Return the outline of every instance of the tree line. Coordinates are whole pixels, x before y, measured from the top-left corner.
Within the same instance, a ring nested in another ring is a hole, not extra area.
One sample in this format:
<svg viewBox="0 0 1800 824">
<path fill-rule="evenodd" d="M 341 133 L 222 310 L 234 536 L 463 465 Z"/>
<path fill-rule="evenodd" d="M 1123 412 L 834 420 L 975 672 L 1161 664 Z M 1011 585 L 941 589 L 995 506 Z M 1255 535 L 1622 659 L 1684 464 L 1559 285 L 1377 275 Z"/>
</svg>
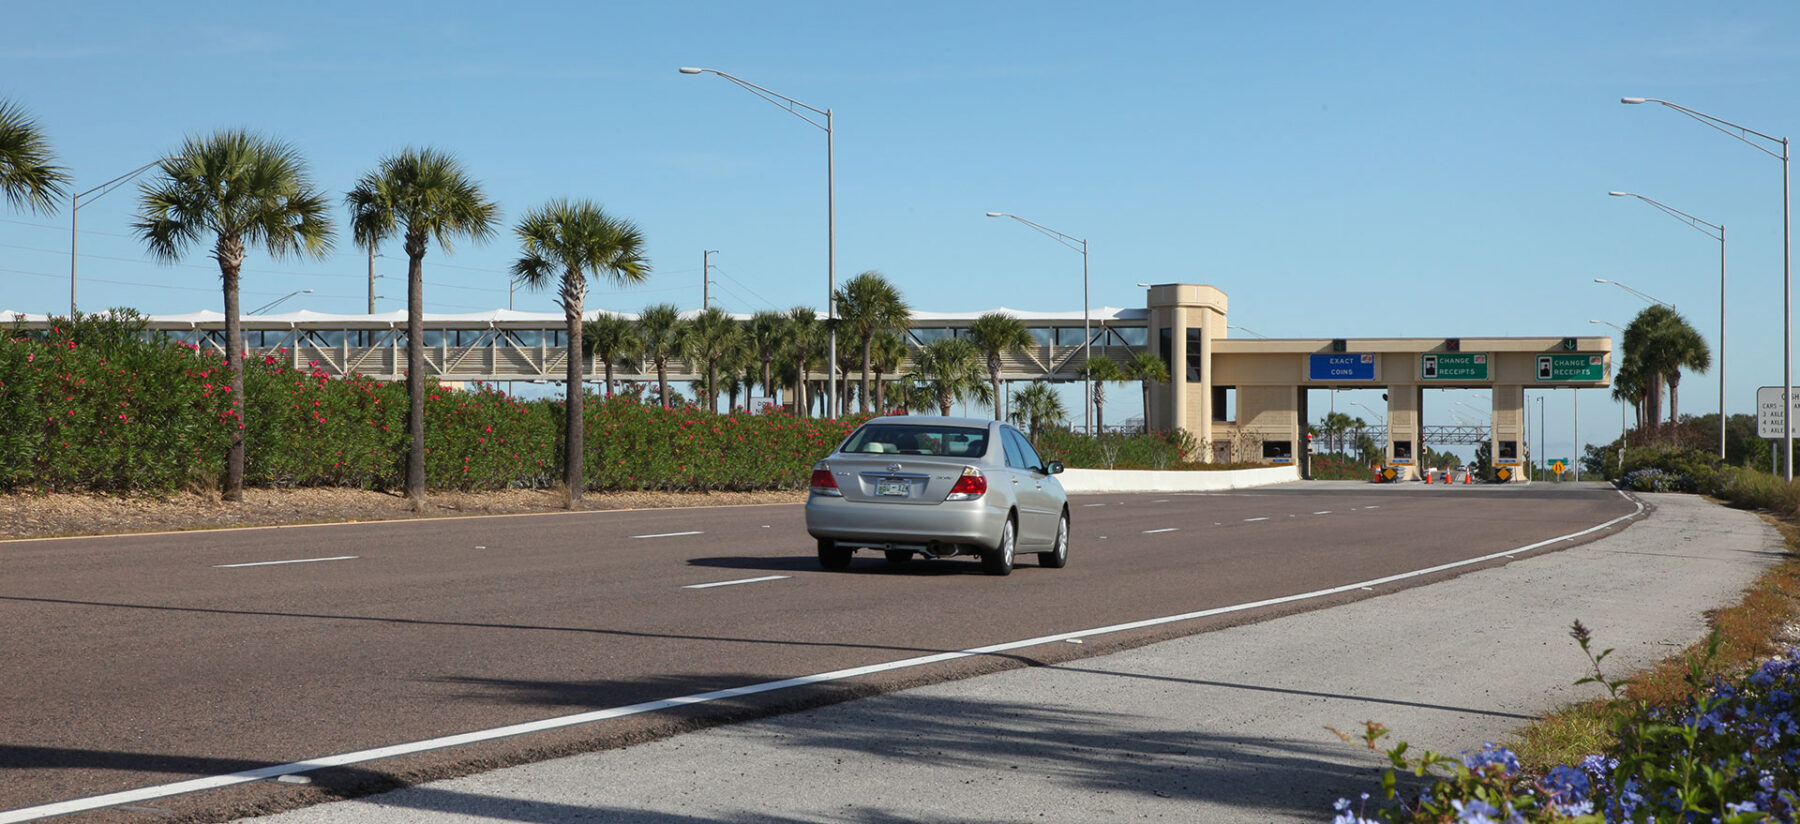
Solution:
<svg viewBox="0 0 1800 824">
<path fill-rule="evenodd" d="M 652 304 L 633 321 L 605 313 L 584 323 L 586 296 L 594 280 L 617 286 L 644 283 L 652 273 L 643 232 L 633 223 L 586 199 L 556 199 L 528 211 L 513 228 L 521 252 L 509 275 L 532 289 L 553 289 L 564 314 L 568 347 L 603 364 L 606 392 L 613 392 L 615 364 L 640 359 L 654 366 L 661 405 L 670 405 L 667 363 L 678 356 L 705 369 L 701 391 L 709 404 L 755 385 L 777 403 L 783 390 L 796 413 L 829 403 L 810 392 L 807 376 L 821 369 L 861 370 L 855 390 L 846 382 L 834 402 L 843 409 L 853 390 L 861 412 L 903 409 L 948 413 L 956 403 L 977 403 L 1038 430 L 1068 417 L 1054 389 L 1038 382 L 1014 395 L 1013 410 L 1003 409 L 1000 375 L 1005 353 L 1026 351 L 1035 342 L 1022 322 L 1001 312 L 982 315 L 963 334 L 932 341 L 912 351 L 905 338 L 911 309 L 898 289 L 877 271 L 863 272 L 834 292 L 836 331 L 859 344 L 836 364 L 822 364 L 831 327 L 811 306 L 756 314 L 742 323 L 713 306 L 685 319 L 673 304 Z M 255 248 L 273 257 L 324 257 L 333 247 L 337 231 L 329 201 L 294 146 L 247 130 L 228 129 L 189 138 L 157 164 L 154 175 L 142 185 L 134 230 L 154 260 L 173 264 L 203 246 L 219 264 L 225 319 L 225 365 L 234 398 L 243 398 L 243 344 L 239 292 L 244 257 Z M 399 238 L 407 255 L 407 340 L 424 339 L 423 265 L 433 243 L 449 252 L 456 241 L 490 241 L 499 230 L 500 208 L 452 154 L 415 146 L 383 158 L 343 198 L 353 243 L 366 250 Z M 54 213 L 72 182 L 67 169 L 56 165 L 44 132 L 16 105 L 0 99 L 0 191 L 12 207 Z M 408 347 L 405 496 L 417 504 L 425 498 L 425 372 L 422 347 Z M 574 502 L 584 489 L 582 413 L 586 358 L 569 357 L 565 379 L 565 483 Z M 1102 421 L 1105 383 L 1139 379 L 1148 405 L 1149 384 L 1169 380 L 1161 359 L 1142 353 L 1126 366 L 1103 358 L 1085 363 L 1083 377 L 1093 382 L 1096 419 Z M 244 404 L 233 400 L 236 428 L 226 453 L 225 501 L 241 501 L 244 478 Z M 899 374 L 910 352 L 913 369 Z"/>
</svg>

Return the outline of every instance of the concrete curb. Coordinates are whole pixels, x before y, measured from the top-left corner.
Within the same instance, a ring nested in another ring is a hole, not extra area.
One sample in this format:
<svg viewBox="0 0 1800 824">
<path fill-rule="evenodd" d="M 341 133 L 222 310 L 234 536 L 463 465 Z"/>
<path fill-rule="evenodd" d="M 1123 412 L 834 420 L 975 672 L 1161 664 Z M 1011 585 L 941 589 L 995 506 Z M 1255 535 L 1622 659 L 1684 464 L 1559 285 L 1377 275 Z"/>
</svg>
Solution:
<svg viewBox="0 0 1800 824">
<path fill-rule="evenodd" d="M 1118 492 L 1167 492 L 1228 490 L 1288 483 L 1301 480 L 1296 466 L 1280 466 L 1253 469 L 1209 471 L 1129 470 L 1067 469 L 1059 476 L 1064 489 L 1071 494 Z"/>
</svg>

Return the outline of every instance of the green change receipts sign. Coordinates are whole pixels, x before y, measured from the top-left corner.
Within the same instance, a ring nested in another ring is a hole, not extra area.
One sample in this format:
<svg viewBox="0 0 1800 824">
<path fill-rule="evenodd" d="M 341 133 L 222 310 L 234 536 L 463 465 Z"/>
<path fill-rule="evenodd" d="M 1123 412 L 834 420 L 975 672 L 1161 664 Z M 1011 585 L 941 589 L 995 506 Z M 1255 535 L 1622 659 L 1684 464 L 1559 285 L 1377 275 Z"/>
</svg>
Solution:
<svg viewBox="0 0 1800 824">
<path fill-rule="evenodd" d="M 1553 354 L 1537 356 L 1537 381 L 1570 381 L 1597 382 L 1605 379 L 1605 364 L 1603 355 L 1593 354 Z"/>
<path fill-rule="evenodd" d="M 1426 380 L 1488 381 L 1490 377 L 1489 370 L 1489 356 L 1485 353 L 1439 353 L 1421 355 L 1420 378 Z"/>
</svg>

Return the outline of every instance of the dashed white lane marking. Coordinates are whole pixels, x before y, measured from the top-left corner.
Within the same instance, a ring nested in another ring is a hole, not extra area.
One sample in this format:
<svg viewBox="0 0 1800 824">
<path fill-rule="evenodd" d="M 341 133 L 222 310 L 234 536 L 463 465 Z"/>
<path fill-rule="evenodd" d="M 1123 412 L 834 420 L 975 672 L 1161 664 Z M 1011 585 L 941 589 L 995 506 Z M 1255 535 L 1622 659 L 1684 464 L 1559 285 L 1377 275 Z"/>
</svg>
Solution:
<svg viewBox="0 0 1800 824">
<path fill-rule="evenodd" d="M 1162 529 L 1143 530 L 1141 534 L 1151 534 L 1171 532 L 1178 531 L 1178 528 L 1160 528 Z"/>
<path fill-rule="evenodd" d="M 685 536 L 705 534 L 703 531 L 685 531 L 677 532 L 639 535 L 629 536 L 635 539 L 641 539 Z"/>
<path fill-rule="evenodd" d="M 760 577 L 702 584 L 689 585 L 682 587 L 689 589 L 703 589 L 770 581 L 786 579 L 790 577 L 785 575 L 773 575 Z"/>
<path fill-rule="evenodd" d="M 1093 503 L 1091 504 L 1082 504 L 1082 508 L 1103 507 L 1107 505 L 1103 503 Z"/>
<path fill-rule="evenodd" d="M 1250 522 L 1265 521 L 1271 519 L 1268 517 L 1258 517 L 1254 518 L 1246 518 L 1242 520 L 1245 522 Z"/>
<path fill-rule="evenodd" d="M 359 559 L 359 556 L 337 556 L 328 557 L 274 561 L 214 565 L 214 568 L 236 568 L 323 562 Z"/>
<path fill-rule="evenodd" d="M 1332 511 L 1318 511 L 1311 514 L 1316 515 L 1323 515 L 1332 514 Z"/>
<path fill-rule="evenodd" d="M 13 824 L 269 779 L 504 738 L 804 686 L 837 681 L 973 657 L 998 654 L 1045 644 L 1105 635 L 1325 597 L 1496 560 L 1589 535 L 1639 516 L 1645 507 L 1634 500 L 1635 511 L 1576 532 L 1484 556 L 1315 591 L 1108 626 L 924 656 L 617 707 L 288 763 L 113 793 L 0 812 L 0 824 Z"/>
<path fill-rule="evenodd" d="M 1149 502 L 1152 503 L 1164 503 L 1169 502 L 1169 499 L 1156 499 Z"/>
</svg>

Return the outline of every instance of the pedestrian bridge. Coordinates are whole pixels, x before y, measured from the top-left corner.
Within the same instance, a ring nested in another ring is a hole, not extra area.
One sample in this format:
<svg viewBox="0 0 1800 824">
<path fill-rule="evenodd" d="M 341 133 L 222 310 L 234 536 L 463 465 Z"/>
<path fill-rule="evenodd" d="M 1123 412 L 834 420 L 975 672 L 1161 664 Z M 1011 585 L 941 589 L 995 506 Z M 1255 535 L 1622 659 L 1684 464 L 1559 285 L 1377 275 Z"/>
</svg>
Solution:
<svg viewBox="0 0 1800 824">
<path fill-rule="evenodd" d="M 561 314 L 495 310 L 481 313 L 425 315 L 424 356 L 428 373 L 444 381 L 560 381 L 566 376 L 568 352 L 565 320 Z M 313 366 L 335 376 L 357 374 L 384 381 L 403 380 L 407 351 L 407 314 L 403 311 L 369 315 L 345 315 L 300 311 L 242 317 L 246 348 L 256 357 L 274 356 L 296 368 Z M 1146 347 L 1148 310 L 1104 307 L 1092 310 L 1085 322 L 1081 312 L 1049 313 L 998 309 L 1024 322 L 1036 344 L 1023 353 L 1003 354 L 1001 380 L 1079 380 L 1085 328 L 1091 333 L 1092 357 L 1125 361 Z M 203 310 L 190 314 L 148 316 L 148 328 L 169 334 L 172 339 L 224 352 L 224 314 Z M 964 335 L 969 325 L 984 312 L 965 313 L 916 312 L 908 329 L 909 348 L 915 349 L 943 337 Z M 642 359 L 614 364 L 615 380 L 655 380 L 654 365 Z M 860 376 L 860 342 L 839 332 L 838 351 L 848 366 L 839 375 Z M 700 379 L 705 369 L 678 357 L 667 364 L 672 383 Z M 51 316 L 0 312 L 0 324 L 46 328 L 55 320 Z M 590 356 L 584 373 L 597 382 L 605 365 Z M 589 321 L 602 313 L 634 319 L 636 315 L 595 310 L 583 314 Z M 821 357 L 820 367 L 808 375 L 811 380 L 826 380 Z M 913 370 L 910 356 L 893 375 Z"/>
</svg>

